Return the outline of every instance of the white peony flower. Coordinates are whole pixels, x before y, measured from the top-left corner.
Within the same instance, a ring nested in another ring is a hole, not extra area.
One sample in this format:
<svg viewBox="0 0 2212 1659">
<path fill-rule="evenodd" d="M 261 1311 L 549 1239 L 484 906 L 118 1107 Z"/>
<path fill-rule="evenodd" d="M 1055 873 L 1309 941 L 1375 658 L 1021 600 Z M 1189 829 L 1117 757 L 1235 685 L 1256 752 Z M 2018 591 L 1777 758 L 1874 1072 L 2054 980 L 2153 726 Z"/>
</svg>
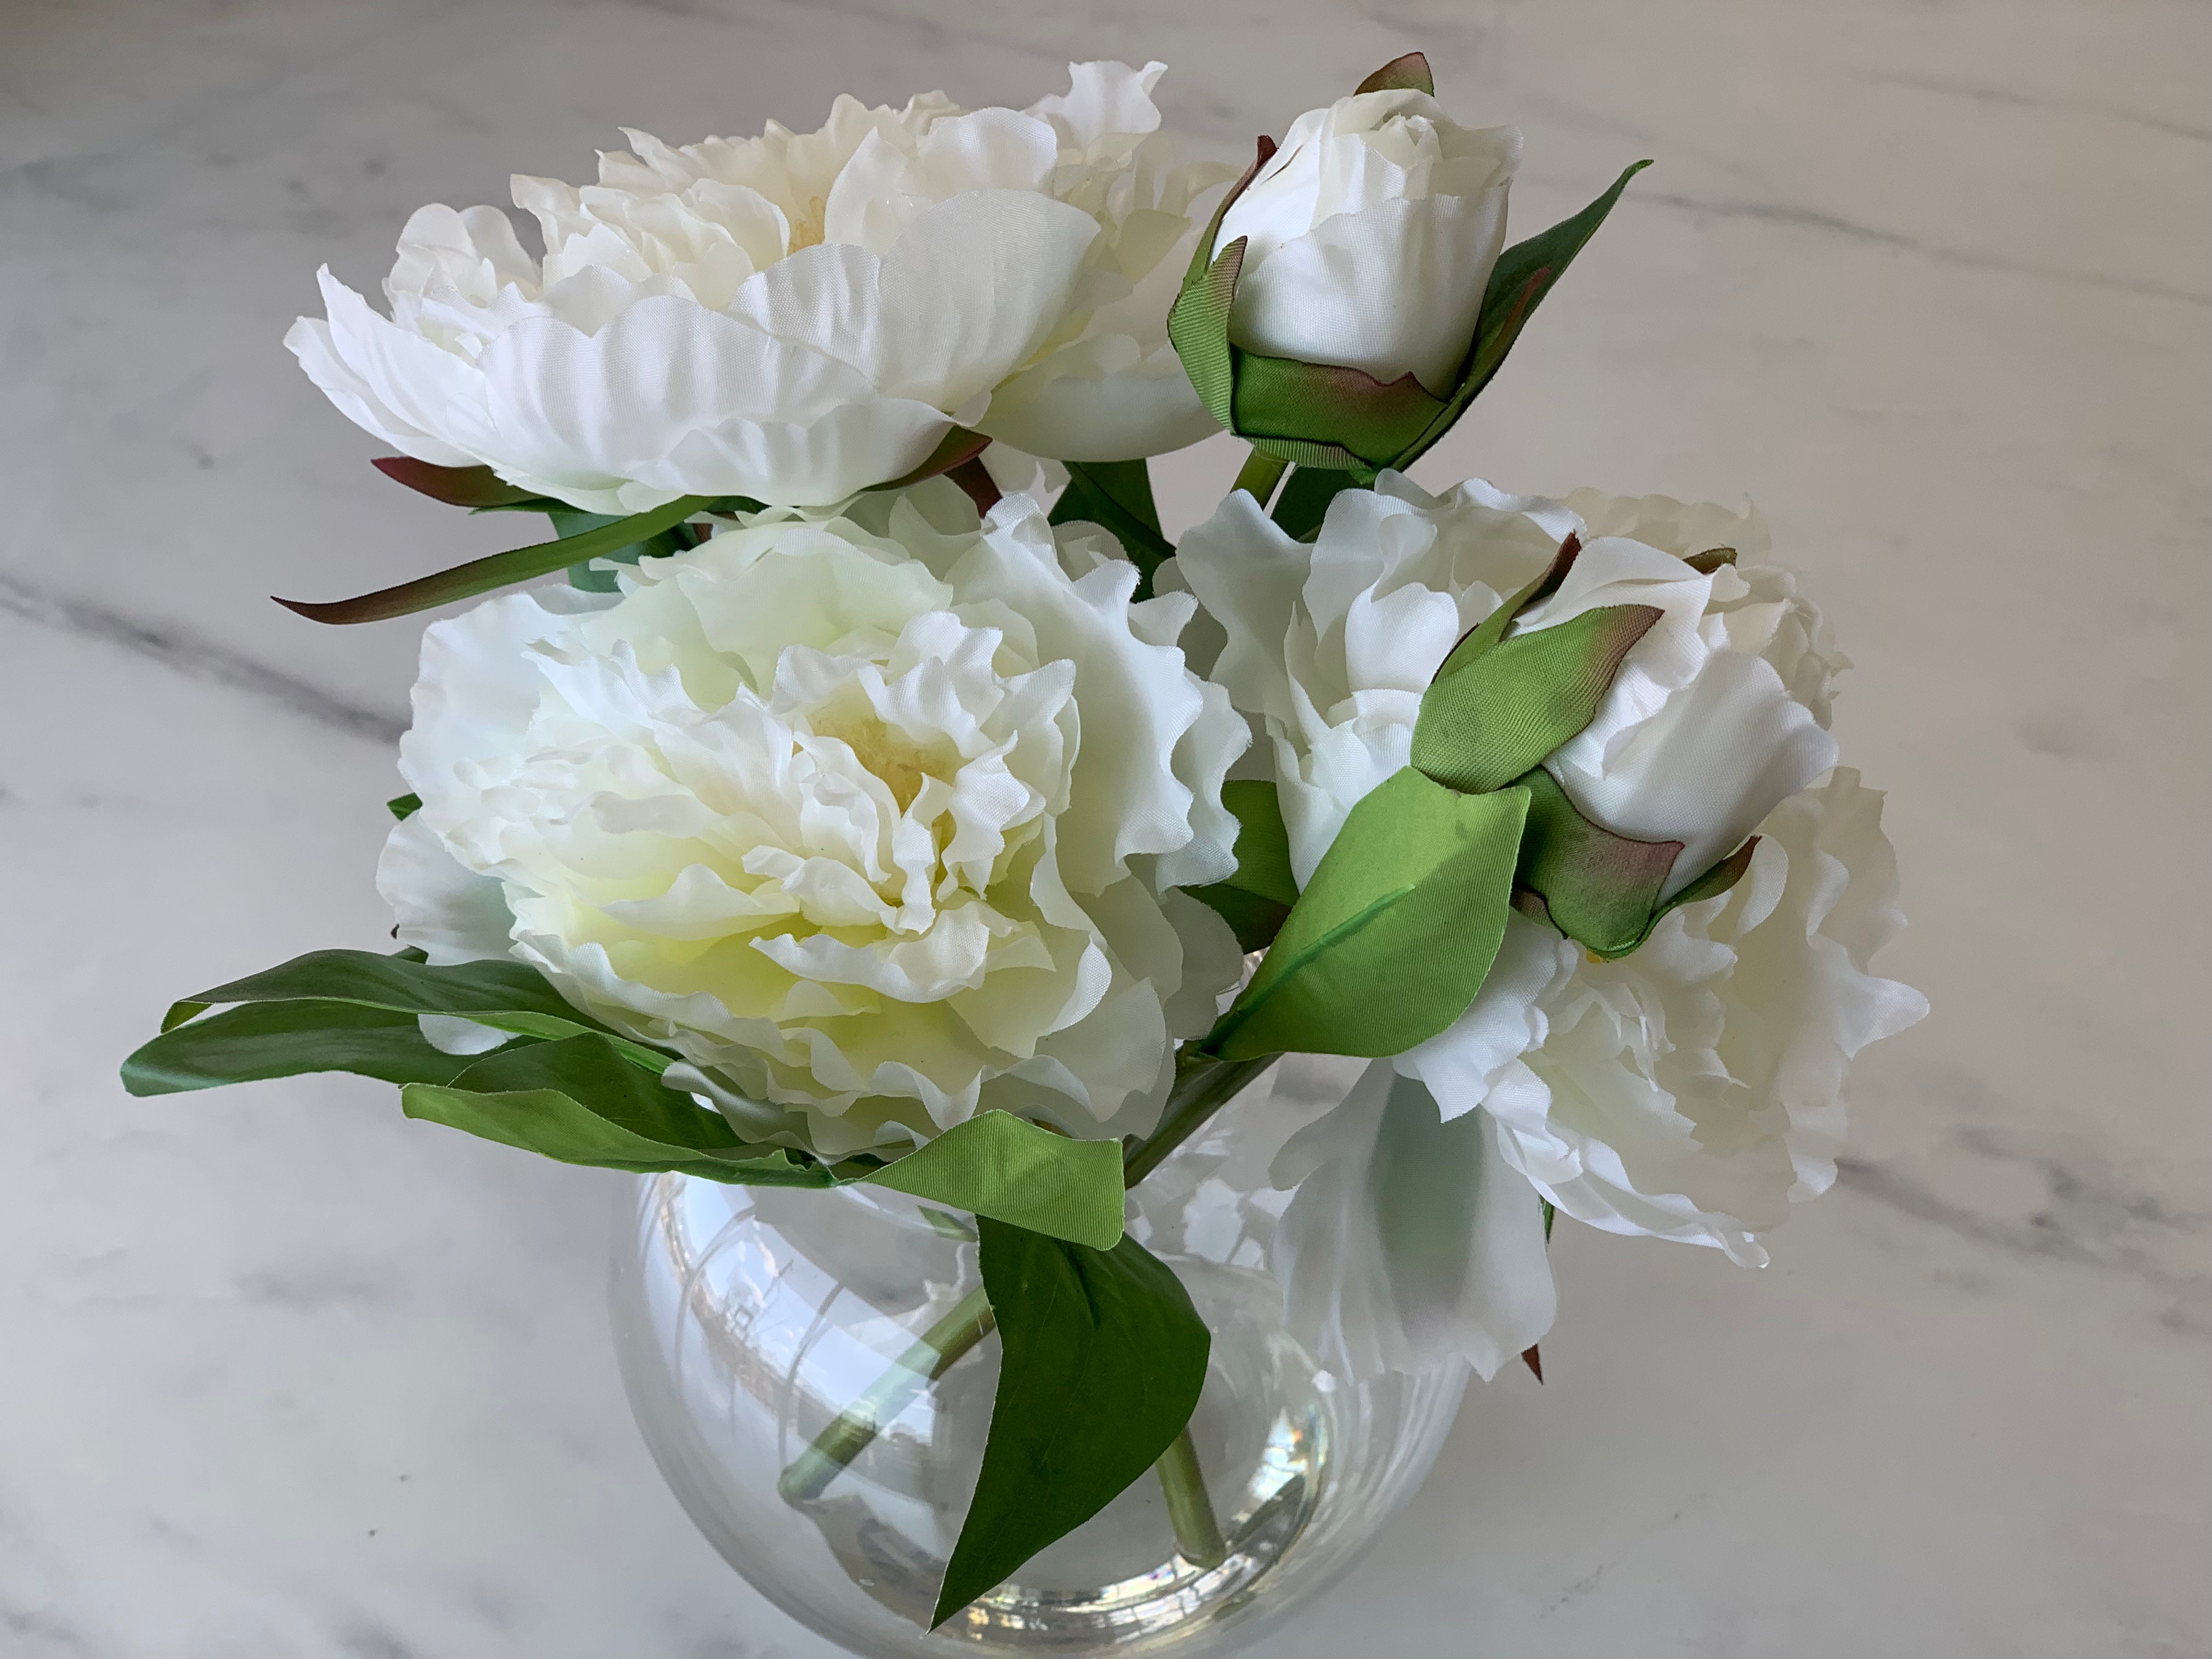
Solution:
<svg viewBox="0 0 2212 1659">
<path fill-rule="evenodd" d="M 1218 880 L 1233 868 L 1234 819 L 1220 804 L 1220 780 L 1248 737 L 1223 694 L 1191 674 L 1175 641 L 1194 608 L 1187 594 L 1130 603 L 1137 571 L 1096 531 L 1054 532 L 1031 499 L 1010 496 L 982 524 L 953 487 L 941 483 L 825 523 L 771 511 L 684 553 L 622 571 L 617 595 L 549 588 L 500 598 L 428 629 L 401 770 L 423 805 L 392 833 L 380 872 L 404 940 L 440 963 L 508 956 L 536 965 L 577 1006 L 621 1030 L 681 1052 L 690 1086 L 721 1103 L 744 1132 L 811 1146 L 830 1157 L 925 1137 L 995 1106 L 1096 1137 L 1149 1130 L 1172 1075 L 1174 1040 L 1203 1031 L 1242 963 L 1227 927 L 1177 887 Z"/>
<path fill-rule="evenodd" d="M 1717 1246 L 1743 1264 L 1763 1265 L 1766 1255 L 1753 1237 L 1784 1221 L 1790 1204 L 1826 1191 L 1844 1135 L 1844 1080 L 1848 1063 L 1867 1043 L 1907 1029 L 1928 1012 L 1920 993 L 1869 972 L 1870 957 L 1900 929 L 1894 852 L 1880 829 L 1881 796 L 1841 767 L 1822 786 L 1795 794 L 1764 818 L 1747 872 L 1728 894 L 1673 910 L 1639 950 L 1614 962 L 1595 961 L 1519 920 L 1512 932 L 1522 963 L 1552 969 L 1532 1002 L 1522 981 L 1486 985 L 1468 1020 L 1478 1025 L 1512 1024 L 1528 1033 L 1525 1051 L 1497 1065 L 1484 1081 L 1482 1105 L 1500 1127 L 1502 1154 L 1563 1212 L 1604 1230 Z M 1399 1061 L 1443 1093 L 1430 1056 L 1418 1049 Z"/>
<path fill-rule="evenodd" d="M 1269 356 L 1358 368 L 1386 384 L 1411 373 L 1433 395 L 1451 392 L 1471 349 L 1486 285 L 1504 247 L 1508 192 L 1521 153 L 1521 134 L 1511 126 L 1468 130 L 1451 121 L 1434 98 L 1414 89 L 1359 93 L 1299 117 L 1276 152 L 1230 208 L 1215 238 L 1212 257 L 1241 237 L 1249 239 L 1229 327 L 1235 345 Z"/>
<path fill-rule="evenodd" d="M 1516 631 L 1552 625 L 1597 605 L 1650 604 L 1663 615 L 1630 653 L 1591 726 L 1546 762 L 1583 812 L 1623 835 L 1684 842 L 1669 887 L 1677 888 L 1758 832 L 1747 873 L 1724 896 L 1676 909 L 1633 955 L 1599 963 L 1547 927 L 1516 915 L 1479 996 L 1458 1023 L 1391 1063 L 1425 1085 L 1449 1120 L 1484 1106 L 1498 1122 L 1500 1154 L 1567 1212 L 1604 1227 L 1718 1244 L 1744 1261 L 1759 1257 L 1751 1237 L 1832 1180 L 1844 1062 L 1866 1042 L 1912 1024 L 1926 1008 L 1917 993 L 1869 975 L 1867 957 L 1895 928 L 1893 856 L 1879 830 L 1877 799 L 1845 770 L 1809 789 L 1835 757 L 1827 726 L 1832 677 L 1844 665 L 1793 574 L 1764 562 L 1765 532 L 1755 520 L 1653 497 L 1631 501 L 1583 491 L 1560 501 L 1505 495 L 1475 480 L 1438 499 L 1388 473 L 1375 489 L 1338 495 L 1315 544 L 1293 543 L 1241 494 L 1183 540 L 1169 581 L 1188 583 L 1226 634 L 1212 673 L 1269 738 L 1295 873 L 1303 884 L 1357 800 L 1407 763 L 1421 693 L 1459 636 L 1543 570 L 1570 530 L 1583 545 L 1563 585 L 1516 623 Z M 1681 556 L 1733 548 L 1737 562 L 1693 569 Z"/>
<path fill-rule="evenodd" d="M 1227 635 L 1211 673 L 1270 742 L 1294 875 L 1303 886 L 1358 800 L 1407 763 L 1422 695 L 1458 639 L 1549 564 L 1577 520 L 1562 502 L 1505 495 L 1475 479 L 1437 499 L 1398 474 L 1386 472 L 1374 489 L 1337 495 L 1315 544 L 1297 543 L 1278 528 L 1248 493 L 1232 492 L 1211 520 L 1188 532 L 1160 581 L 1188 586 Z"/>
<path fill-rule="evenodd" d="M 533 262 L 498 209 L 423 207 L 409 220 L 386 289 L 389 320 L 324 270 L 327 319 L 301 319 L 286 339 L 308 374 L 349 418 L 410 456 L 441 465 L 488 465 L 508 482 L 601 514 L 642 511 L 684 495 L 744 495 L 776 505 L 827 506 L 916 469 L 957 422 L 1060 459 L 1122 459 L 1182 447 L 1213 429 L 1164 337 L 1165 303 L 1139 285 L 1180 276 L 1176 245 L 1194 238 L 1190 204 L 1224 169 L 1169 167 L 1150 93 L 1164 66 L 1072 65 L 1073 89 L 1022 111 L 965 112 L 933 94 L 893 111 L 840 98 L 822 131 L 672 147 L 630 131 L 635 153 L 604 154 L 594 186 L 518 176 L 513 195 L 540 223 L 546 257 Z"/>
<path fill-rule="evenodd" d="M 1294 871 L 1303 884 L 1357 800 L 1407 762 L 1422 694 L 1458 638 L 1545 568 L 1570 531 L 1583 544 L 1562 585 L 1516 622 L 1516 634 L 1555 625 L 1598 606 L 1634 604 L 1659 608 L 1662 616 L 1629 652 L 1593 722 L 1546 763 L 1585 817 L 1631 838 L 1683 841 L 1667 890 L 1677 890 L 1740 845 L 1773 806 L 1829 769 L 1838 752 L 1827 729 L 1832 677 L 1846 664 L 1792 573 L 1763 560 L 1767 535 L 1759 520 L 1654 496 L 1632 501 L 1582 490 L 1562 501 L 1504 495 L 1477 479 L 1434 498 L 1400 475 L 1385 474 L 1374 490 L 1340 494 L 1313 545 L 1293 542 L 1243 492 L 1182 542 L 1176 568 L 1229 635 L 1213 674 L 1272 738 Z M 1724 547 L 1737 562 L 1700 571 L 1684 559 Z"/>
</svg>

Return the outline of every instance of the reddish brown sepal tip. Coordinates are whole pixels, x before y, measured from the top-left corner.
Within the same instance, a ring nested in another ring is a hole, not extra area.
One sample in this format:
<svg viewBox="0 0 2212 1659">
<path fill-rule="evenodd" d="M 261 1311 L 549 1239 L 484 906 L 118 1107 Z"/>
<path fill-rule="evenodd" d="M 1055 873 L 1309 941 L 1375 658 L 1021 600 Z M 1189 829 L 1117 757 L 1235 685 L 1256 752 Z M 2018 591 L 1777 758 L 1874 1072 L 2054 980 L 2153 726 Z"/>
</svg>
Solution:
<svg viewBox="0 0 2212 1659">
<path fill-rule="evenodd" d="M 1532 1345 L 1520 1355 L 1524 1363 L 1540 1385 L 1544 1381 L 1539 1345 Z"/>
</svg>

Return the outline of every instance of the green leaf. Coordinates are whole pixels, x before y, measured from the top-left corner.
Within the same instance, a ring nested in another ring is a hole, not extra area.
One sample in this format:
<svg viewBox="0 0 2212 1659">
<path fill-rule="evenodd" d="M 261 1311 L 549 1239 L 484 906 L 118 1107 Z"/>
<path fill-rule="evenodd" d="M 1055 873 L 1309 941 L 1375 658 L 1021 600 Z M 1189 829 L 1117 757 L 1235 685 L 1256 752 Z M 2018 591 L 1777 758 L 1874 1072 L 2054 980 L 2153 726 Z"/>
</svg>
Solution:
<svg viewBox="0 0 2212 1659">
<path fill-rule="evenodd" d="M 198 994 L 173 1006 L 161 1026 L 166 1033 L 217 1004 L 309 1000 L 342 1002 L 410 1015 L 429 1014 L 456 1016 L 520 1035 L 542 1038 L 564 1037 L 587 1032 L 606 1036 L 632 1064 L 657 1073 L 670 1063 L 670 1056 L 616 1035 L 568 1003 L 535 969 L 512 961 L 483 961 L 440 967 L 400 957 L 349 951 L 322 951 L 305 955 L 269 970 Z"/>
<path fill-rule="evenodd" d="M 568 565 L 583 563 L 654 538 L 714 505 L 717 498 L 686 495 L 661 507 L 621 520 L 572 538 L 561 538 L 478 559 L 423 578 L 346 600 L 320 603 L 276 599 L 279 604 L 309 619 L 332 624 L 357 623 L 410 614 L 542 576 Z"/>
<path fill-rule="evenodd" d="M 1528 319 L 1607 216 L 1632 177 L 1652 162 L 1646 159 L 1630 166 L 1607 190 L 1578 214 L 1506 250 L 1494 268 L 1486 289 L 1468 365 L 1458 386 L 1431 426 L 1390 464 L 1402 471 L 1443 435 L 1497 374 Z"/>
<path fill-rule="evenodd" d="M 1431 70 L 1423 52 L 1412 51 L 1382 65 L 1358 85 L 1355 93 L 1361 94 L 1391 89 L 1413 89 L 1433 97 L 1434 85 Z"/>
<path fill-rule="evenodd" d="M 1235 873 L 1222 882 L 1186 890 L 1229 921 L 1243 951 L 1262 950 L 1274 939 L 1298 896 L 1289 858 L 1288 840 L 1274 784 L 1262 780 L 1238 780 L 1223 786 L 1223 802 L 1240 822 L 1235 848 L 1239 865 Z"/>
<path fill-rule="evenodd" d="M 1097 524 L 1112 533 L 1140 573 L 1138 598 L 1149 597 L 1154 572 L 1176 550 L 1161 531 L 1146 461 L 1140 459 L 1103 463 L 1067 463 L 1071 480 L 1048 518 L 1056 526 L 1080 520 Z"/>
<path fill-rule="evenodd" d="M 1122 1237 L 1125 1203 L 1121 1147 L 1117 1140 L 1068 1138 L 1000 1110 L 991 1110 L 962 1122 L 865 1177 L 863 1181 L 1040 1233 L 1107 1250 Z"/>
<path fill-rule="evenodd" d="M 1538 766 L 1517 781 L 1529 799 L 1516 878 L 1516 903 L 1602 957 L 1625 955 L 1642 942 L 1655 921 L 1662 890 L 1684 844 L 1679 842 L 1643 842 L 1619 836 L 1585 818 L 1550 773 Z"/>
<path fill-rule="evenodd" d="M 569 585 L 581 592 L 618 592 L 619 584 L 615 572 L 594 568 L 594 560 L 633 566 L 646 556 L 668 556 L 694 545 L 684 526 L 678 526 L 644 540 L 600 551 L 591 559 L 571 564 L 567 574 Z M 570 540 L 624 521 L 619 515 L 605 515 L 577 511 L 556 503 L 547 514 L 558 538 Z"/>
<path fill-rule="evenodd" d="M 1000 1378 L 977 1488 L 948 1564 L 932 1620 L 933 1627 L 1009 1577 L 1029 1559 L 1095 1515 L 1158 1461 L 1188 1423 L 1205 1380 L 1211 1340 L 1183 1288 L 1170 1269 L 1130 1238 L 1103 1252 L 986 1218 L 980 1223 L 981 1275 L 1003 1345 Z"/>
<path fill-rule="evenodd" d="M 497 1051 L 471 1064 L 448 1084 L 412 1083 L 402 1089 L 403 1111 L 411 1118 L 434 1122 L 564 1163 L 641 1172 L 671 1170 L 726 1182 L 827 1187 L 835 1180 L 828 1170 L 782 1148 L 747 1145 L 723 1118 L 638 1070 L 603 1035 L 589 1034 Z"/>
<path fill-rule="evenodd" d="M 120 1073 L 127 1092 L 136 1097 L 156 1096 L 240 1082 L 326 1072 L 347 1072 L 397 1084 L 448 1083 L 481 1056 L 445 1054 L 422 1038 L 416 1016 L 349 1003 L 304 1000 L 246 1005 L 177 1026 L 144 1044 L 125 1060 Z"/>
<path fill-rule="evenodd" d="M 371 464 L 386 477 L 442 503 L 476 510 L 535 508 L 540 501 L 560 506 L 548 498 L 504 482 L 487 465 L 456 468 L 439 466 L 406 456 L 374 458 Z"/>
<path fill-rule="evenodd" d="M 396 820 L 403 821 L 421 809 L 422 804 L 418 794 L 409 793 L 392 799 L 386 803 L 388 811 Z"/>
<path fill-rule="evenodd" d="M 1295 540 L 1310 541 L 1318 532 L 1325 519 L 1328 504 L 1339 494 L 1358 484 L 1358 477 L 1350 470 L 1301 466 L 1295 470 L 1279 494 L 1272 515 L 1276 525 Z"/>
<path fill-rule="evenodd" d="M 1589 725 L 1627 653 L 1663 613 L 1657 607 L 1630 605 L 1596 608 L 1540 630 L 1504 638 L 1480 654 L 1460 661 L 1457 649 L 1423 696 L 1411 744 L 1412 764 L 1435 781 L 1465 793 L 1480 793 L 1507 787 Z"/>
<path fill-rule="evenodd" d="M 1471 1003 L 1502 941 L 1528 794 L 1518 788 L 1468 796 L 1447 788 L 1408 766 L 1383 782 L 1357 804 L 1297 902 L 1258 972 L 1202 1044 L 1206 1051 L 1232 1060 L 1283 1052 L 1329 1053 L 1380 1058 L 1401 1053 L 1449 1025 Z"/>
</svg>

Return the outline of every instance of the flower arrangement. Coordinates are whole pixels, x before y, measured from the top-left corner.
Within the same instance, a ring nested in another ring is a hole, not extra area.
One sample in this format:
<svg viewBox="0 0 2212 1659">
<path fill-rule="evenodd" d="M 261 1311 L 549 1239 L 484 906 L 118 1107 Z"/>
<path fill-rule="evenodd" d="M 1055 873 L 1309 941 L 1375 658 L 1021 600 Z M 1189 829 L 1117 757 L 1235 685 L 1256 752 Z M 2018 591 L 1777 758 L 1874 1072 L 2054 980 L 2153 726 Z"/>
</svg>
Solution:
<svg viewBox="0 0 2212 1659">
<path fill-rule="evenodd" d="M 533 260 L 500 210 L 425 207 L 407 222 L 381 313 L 331 277 L 287 343 L 338 409 L 400 453 L 376 465 L 415 491 L 478 513 L 544 513 L 554 538 L 349 600 L 283 603 L 319 623 L 358 623 L 496 593 L 427 629 L 379 884 L 396 914 L 396 954 L 325 950 L 185 998 L 123 1070 L 135 1094 L 341 1069 L 399 1085 L 405 1114 L 565 1162 L 756 1186 L 887 1188 L 973 1218 L 982 1285 L 932 1331 L 930 1376 L 996 1331 L 1004 1352 L 982 1470 L 932 1617 L 950 1618 L 1157 1467 L 1191 1558 L 1218 1549 L 1186 1435 L 1210 1338 L 1174 1272 L 1125 1231 L 1126 1194 L 1284 1054 L 1370 1061 L 1351 1093 L 1272 1156 L 1284 1208 L 1273 1262 L 1289 1319 L 1349 1375 L 1536 1360 L 1555 1303 L 1546 1249 L 1555 1216 L 1765 1260 L 1760 1237 L 1833 1181 L 1849 1060 L 1926 1010 L 1869 961 L 1901 924 L 1878 797 L 1838 762 L 1829 701 L 1844 658 L 1758 519 L 1661 498 L 1515 496 L 1474 479 L 1434 496 L 1404 476 L 1482 391 L 1638 168 L 1568 221 L 1509 246 L 1504 227 L 1520 135 L 1455 124 L 1413 53 L 1295 124 L 1243 174 L 1175 161 L 1149 94 L 1164 70 L 1091 63 L 1027 111 L 838 102 L 821 131 L 672 147 L 637 132 L 587 187 L 517 178 L 544 247 Z M 1225 428 L 1251 446 L 1233 490 L 1176 544 L 1163 534 L 1145 461 Z M 881 1410 L 841 1418 L 785 1474 L 786 1495 L 820 1494 L 874 1434 Z M 1379 1315 L 1344 1316 L 1354 1280 Z"/>
</svg>

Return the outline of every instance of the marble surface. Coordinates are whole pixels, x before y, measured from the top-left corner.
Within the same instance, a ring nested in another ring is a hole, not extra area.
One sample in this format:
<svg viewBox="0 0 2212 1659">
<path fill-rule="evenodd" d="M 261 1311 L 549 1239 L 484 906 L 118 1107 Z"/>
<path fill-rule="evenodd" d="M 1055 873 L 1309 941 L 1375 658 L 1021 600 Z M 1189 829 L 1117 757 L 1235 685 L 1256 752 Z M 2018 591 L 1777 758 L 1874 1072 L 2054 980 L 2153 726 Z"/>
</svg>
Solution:
<svg viewBox="0 0 2212 1659">
<path fill-rule="evenodd" d="M 609 1356 L 601 1294 L 613 1183 L 404 1121 L 385 1087 L 341 1078 L 133 1103 L 113 1068 L 177 992 L 320 945 L 375 945 L 386 925 L 369 881 L 410 670 L 411 628 L 317 630 L 260 596 L 357 591 L 500 547 L 511 525 L 453 516 L 392 488 L 277 345 L 322 260 L 368 286 L 414 204 L 500 199 L 510 170 L 579 175 L 622 121 L 678 137 L 811 119 L 836 90 L 1026 102 L 1074 55 L 1168 58 L 1171 118 L 1224 156 L 1408 46 L 1426 46 L 1453 105 L 1528 130 L 1516 224 L 1549 223 L 1639 155 L 1658 157 L 1473 416 L 1422 471 L 1555 491 L 1578 483 L 1760 501 L 1859 665 L 1838 712 L 1847 756 L 1888 789 L 1915 926 L 1887 960 L 1936 1011 L 1857 1073 L 1856 1148 L 1837 1194 L 1795 1218 L 1761 1275 L 1698 1251 L 1562 1228 L 1547 1387 L 1516 1373 L 1472 1395 L 1441 1467 L 1370 1560 L 1267 1656 L 2202 1656 L 2209 1640 L 2205 843 L 2206 434 L 2212 374 L 2207 11 L 2193 0 L 1125 0 L 1109 9 L 1048 0 L 8 0 L 0 60 L 0 879 L 7 1094 L 0 1108 L 0 1652 L 6 1659 L 634 1655 L 795 1659 L 827 1651 L 738 1583 L 694 1534 L 641 1449 Z M 1170 465 L 1170 517 L 1198 514 L 1234 462 L 1217 446 Z"/>
</svg>

